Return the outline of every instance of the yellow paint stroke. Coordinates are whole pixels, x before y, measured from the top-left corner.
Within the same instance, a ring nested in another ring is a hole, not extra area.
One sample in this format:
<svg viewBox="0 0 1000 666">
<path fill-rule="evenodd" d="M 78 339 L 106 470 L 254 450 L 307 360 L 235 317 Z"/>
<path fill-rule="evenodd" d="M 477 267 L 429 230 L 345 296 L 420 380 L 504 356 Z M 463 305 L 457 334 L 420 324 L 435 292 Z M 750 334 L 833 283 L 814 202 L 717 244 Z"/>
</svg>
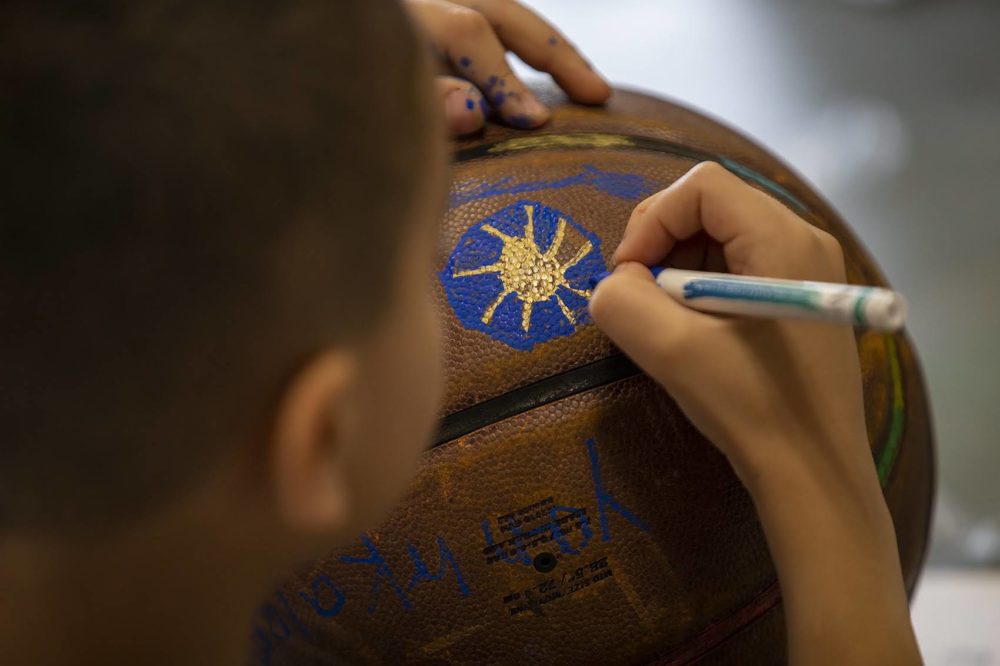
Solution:
<svg viewBox="0 0 1000 666">
<path fill-rule="evenodd" d="M 561 264 L 556 256 L 565 238 L 568 222 L 559 217 L 553 240 L 548 249 L 542 253 L 534 238 L 534 205 L 523 205 L 528 220 L 522 237 L 510 236 L 487 224 L 482 227 L 483 231 L 501 240 L 503 244 L 500 257 L 494 264 L 453 272 L 453 278 L 491 273 L 498 273 L 504 289 L 486 309 L 481 319 L 484 324 L 489 324 L 501 303 L 511 294 L 516 294 L 522 303 L 521 327 L 526 333 L 529 328 L 534 305 L 554 298 L 563 314 L 572 325 L 576 322 L 571 310 L 557 293 L 558 288 L 563 287 L 584 298 L 590 298 L 590 291 L 572 288 L 565 276 L 566 272 L 581 261 L 591 252 L 593 245 L 589 240 L 584 242 L 570 261 Z"/>
<path fill-rule="evenodd" d="M 905 425 L 906 410 L 899 352 L 895 339 L 891 334 L 886 334 L 884 338 L 889 363 L 892 391 L 892 398 L 889 431 L 883 445 L 881 454 L 877 462 L 878 477 L 883 488 L 887 486 L 890 475 L 897 461 Z"/>
<path fill-rule="evenodd" d="M 539 135 L 514 138 L 497 143 L 489 149 L 489 153 L 503 153 L 527 150 L 561 148 L 621 148 L 635 145 L 631 137 L 626 136 L 600 133 L 582 133 L 569 135 Z"/>
<path fill-rule="evenodd" d="M 479 632 L 485 628 L 481 625 L 473 625 L 475 626 L 466 627 L 436 639 L 422 646 L 421 650 L 426 654 L 433 654 L 446 649 L 465 638 Z"/>
</svg>

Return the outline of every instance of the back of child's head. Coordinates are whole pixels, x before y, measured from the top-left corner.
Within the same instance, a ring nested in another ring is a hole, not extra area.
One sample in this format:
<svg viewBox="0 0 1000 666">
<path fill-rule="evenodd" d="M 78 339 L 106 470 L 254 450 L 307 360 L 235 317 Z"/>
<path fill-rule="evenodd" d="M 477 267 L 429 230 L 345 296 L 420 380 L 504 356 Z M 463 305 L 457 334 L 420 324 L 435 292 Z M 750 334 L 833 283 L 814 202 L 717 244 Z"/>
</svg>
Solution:
<svg viewBox="0 0 1000 666">
<path fill-rule="evenodd" d="M 164 504 L 200 480 L 227 449 L 261 429 L 284 380 L 323 346 L 355 339 L 376 323 L 412 202 L 428 118 L 422 97 L 418 43 L 396 3 L 380 0 L 227 1 L 58 3 L 25 0 L 0 7 L 0 359 L 3 387 L 0 403 L 0 530 L 65 533 L 123 524 Z"/>
</svg>

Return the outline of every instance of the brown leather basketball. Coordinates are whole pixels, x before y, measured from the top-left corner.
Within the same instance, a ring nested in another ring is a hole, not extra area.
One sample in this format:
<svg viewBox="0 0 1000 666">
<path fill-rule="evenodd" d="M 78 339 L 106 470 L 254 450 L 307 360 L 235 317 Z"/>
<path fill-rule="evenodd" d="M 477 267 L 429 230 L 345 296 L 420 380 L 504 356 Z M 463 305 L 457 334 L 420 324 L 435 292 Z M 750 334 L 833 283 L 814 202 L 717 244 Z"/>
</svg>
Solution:
<svg viewBox="0 0 1000 666">
<path fill-rule="evenodd" d="M 588 278 L 605 267 L 636 202 L 673 182 L 699 161 L 714 160 L 841 240 L 851 283 L 884 285 L 886 280 L 849 230 L 825 202 L 781 162 L 733 130 L 681 106 L 619 90 L 606 108 L 581 108 L 549 94 L 554 117 L 543 129 L 528 132 L 496 126 L 456 146 L 451 206 L 441 226 L 437 254 L 437 297 L 444 324 L 447 384 L 440 431 L 405 499 L 383 525 L 294 575 L 264 604 L 254 624 L 254 661 L 273 664 L 352 663 L 780 663 L 786 654 L 781 598 L 770 556 L 750 499 L 721 455 L 693 428 L 666 394 L 628 361 L 586 317 Z M 933 453 L 925 390 L 911 344 L 905 336 L 867 332 L 858 334 L 872 453 L 895 524 L 908 589 L 912 590 L 925 552 L 933 487 Z"/>
</svg>

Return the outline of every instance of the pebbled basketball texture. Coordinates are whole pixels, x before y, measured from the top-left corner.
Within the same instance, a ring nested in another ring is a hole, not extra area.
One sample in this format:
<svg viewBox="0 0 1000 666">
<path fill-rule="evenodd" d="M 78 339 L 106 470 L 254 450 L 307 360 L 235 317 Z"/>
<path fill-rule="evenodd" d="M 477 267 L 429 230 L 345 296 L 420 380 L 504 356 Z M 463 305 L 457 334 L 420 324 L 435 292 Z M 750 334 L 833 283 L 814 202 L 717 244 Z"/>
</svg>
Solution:
<svg viewBox="0 0 1000 666">
<path fill-rule="evenodd" d="M 688 422 L 668 396 L 625 358 L 586 317 L 587 277 L 605 268 L 636 202 L 670 184 L 701 160 L 715 160 L 842 242 L 852 283 L 886 285 L 878 268 L 834 210 L 784 164 L 740 134 L 693 111 L 652 97 L 619 90 L 605 109 L 575 106 L 549 91 L 554 118 L 540 130 L 528 132 L 491 125 L 483 134 L 456 144 L 451 206 L 439 229 L 436 296 L 444 326 L 447 385 L 440 431 L 406 497 L 383 525 L 291 576 L 259 611 L 253 630 L 253 662 L 275 664 L 375 663 L 774 664 L 785 660 L 784 618 L 776 577 L 753 505 L 724 459 Z M 933 491 L 933 453 L 927 398 L 911 344 L 904 334 L 859 333 L 871 450 L 895 524 L 907 589 L 912 591 L 925 553 Z"/>
</svg>

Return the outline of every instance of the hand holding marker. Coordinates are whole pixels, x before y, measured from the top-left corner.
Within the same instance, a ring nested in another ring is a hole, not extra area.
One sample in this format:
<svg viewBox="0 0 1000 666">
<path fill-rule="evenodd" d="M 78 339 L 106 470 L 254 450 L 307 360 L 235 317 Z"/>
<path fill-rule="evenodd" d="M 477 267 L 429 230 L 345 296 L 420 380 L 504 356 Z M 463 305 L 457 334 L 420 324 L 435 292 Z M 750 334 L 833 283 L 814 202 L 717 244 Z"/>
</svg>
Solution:
<svg viewBox="0 0 1000 666">
<path fill-rule="evenodd" d="M 683 305 L 705 312 L 769 318 L 795 318 L 837 323 L 888 331 L 898 330 L 905 324 L 906 301 L 899 293 L 882 288 L 810 281 L 788 280 L 657 267 L 651 267 L 651 271 L 658 285 Z M 602 273 L 591 279 L 592 288 L 610 273 Z"/>
<path fill-rule="evenodd" d="M 846 326 L 805 326 L 788 318 L 750 327 L 741 319 L 704 316 L 691 308 L 786 317 L 793 316 L 888 326 L 903 324 L 903 300 L 890 292 L 848 286 L 843 250 L 835 238 L 718 165 L 705 162 L 635 208 L 612 260 L 616 271 L 593 290 L 589 305 L 591 317 L 610 339 L 668 393 L 694 426 L 723 453 L 753 499 L 778 576 L 787 619 L 787 648 L 791 663 L 922 663 L 907 612 L 907 599 L 893 524 L 872 458 L 865 411 L 864 383 L 856 337 Z M 668 264 L 729 273 L 701 273 L 666 267 L 653 278 L 648 267 Z"/>
</svg>

